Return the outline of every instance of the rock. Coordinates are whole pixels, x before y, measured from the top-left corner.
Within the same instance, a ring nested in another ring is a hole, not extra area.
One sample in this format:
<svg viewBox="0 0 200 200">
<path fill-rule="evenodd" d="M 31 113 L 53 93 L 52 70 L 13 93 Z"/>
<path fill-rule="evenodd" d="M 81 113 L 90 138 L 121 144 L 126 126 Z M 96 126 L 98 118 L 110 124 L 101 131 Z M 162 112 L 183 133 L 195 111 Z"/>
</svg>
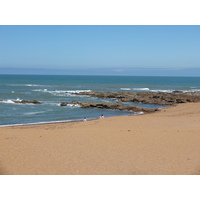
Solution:
<svg viewBox="0 0 200 200">
<path fill-rule="evenodd" d="M 188 102 L 182 99 L 176 99 L 176 103 L 185 103 Z"/>
<path fill-rule="evenodd" d="M 126 108 L 128 111 L 141 112 L 141 111 L 145 113 L 148 113 L 158 111 L 158 109 L 150 109 L 138 106 L 137 106 L 130 105 L 126 106 Z"/>
<path fill-rule="evenodd" d="M 184 93 L 181 91 L 173 91 L 173 93 Z"/>
<path fill-rule="evenodd" d="M 135 98 L 133 98 L 132 101 L 135 102 L 139 102 L 139 100 Z"/>
<path fill-rule="evenodd" d="M 15 100 L 12 102 L 16 103 L 29 104 L 29 103 L 36 104 L 42 104 L 44 103 L 34 100 L 30 101 L 24 100 Z"/>
<path fill-rule="evenodd" d="M 35 100 L 31 101 L 29 103 L 37 104 L 41 104 L 43 103 Z"/>
<path fill-rule="evenodd" d="M 68 103 L 66 102 L 62 102 L 61 101 L 60 106 L 67 106 Z"/>
<path fill-rule="evenodd" d="M 73 101 L 69 104 L 81 104 L 79 102 L 74 100 L 75 101 Z"/>
<path fill-rule="evenodd" d="M 134 98 L 133 100 L 130 98 L 121 98 L 121 101 L 124 102 L 130 102 L 135 100 L 137 103 L 138 100 Z"/>
<path fill-rule="evenodd" d="M 151 98 L 154 98 L 159 99 L 161 97 L 157 95 L 156 95 Z"/>
<path fill-rule="evenodd" d="M 96 106 L 94 102 L 90 101 L 85 101 L 85 102 L 80 104 L 82 108 L 90 108 L 91 106 L 91 108 Z"/>
</svg>

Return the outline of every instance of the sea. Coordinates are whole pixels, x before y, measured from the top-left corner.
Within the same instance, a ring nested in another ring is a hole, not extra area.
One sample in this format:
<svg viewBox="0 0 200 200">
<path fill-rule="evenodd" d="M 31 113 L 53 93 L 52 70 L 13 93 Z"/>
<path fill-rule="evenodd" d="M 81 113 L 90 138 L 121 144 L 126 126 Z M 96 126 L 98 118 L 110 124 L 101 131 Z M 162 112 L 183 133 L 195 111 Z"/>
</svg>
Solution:
<svg viewBox="0 0 200 200">
<path fill-rule="evenodd" d="M 6 126 L 49 123 L 76 121 L 84 120 L 85 116 L 88 120 L 94 119 L 98 119 L 102 113 L 106 117 L 136 115 L 143 113 L 137 113 L 125 111 L 99 109 L 95 108 L 89 109 L 84 109 L 77 105 L 69 104 L 74 100 L 81 102 L 87 101 L 100 102 L 115 102 L 114 100 L 106 99 L 100 99 L 88 96 L 76 95 L 73 93 L 78 93 L 84 91 L 106 91 L 115 92 L 120 91 L 143 92 L 151 92 L 155 93 L 160 92 L 171 92 L 175 91 L 190 92 L 200 91 L 200 77 L 165 77 L 131 76 L 86 76 L 64 75 L 0 75 L 0 127 Z M 162 109 L 164 106 L 149 104 L 134 103 L 128 102 L 127 104 L 145 107 Z M 35 100 L 43 102 L 43 104 L 26 104 L 14 103 L 13 100 L 29 100 L 27 101 Z M 59 105 L 62 102 L 69 102 L 68 106 L 63 107 Z"/>
</svg>

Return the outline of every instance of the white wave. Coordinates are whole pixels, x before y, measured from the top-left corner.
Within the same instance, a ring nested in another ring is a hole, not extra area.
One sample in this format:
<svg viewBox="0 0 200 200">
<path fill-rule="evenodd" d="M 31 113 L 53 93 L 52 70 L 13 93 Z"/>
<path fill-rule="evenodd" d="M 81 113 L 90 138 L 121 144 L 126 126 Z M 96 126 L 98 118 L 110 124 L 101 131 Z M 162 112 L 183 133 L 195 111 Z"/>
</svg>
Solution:
<svg viewBox="0 0 200 200">
<path fill-rule="evenodd" d="M 200 89 L 191 89 L 189 90 L 183 90 L 183 92 L 200 92 Z"/>
<path fill-rule="evenodd" d="M 46 105 L 56 106 L 60 106 L 60 103 L 52 102 L 42 102 Z"/>
<path fill-rule="evenodd" d="M 55 91 L 46 91 L 49 93 L 53 95 L 60 96 L 75 96 L 75 95 L 68 93 L 66 92 L 68 91 L 57 90 Z"/>
<path fill-rule="evenodd" d="M 59 91 L 55 90 L 57 91 L 46 91 L 44 92 L 48 92 L 48 93 L 53 95 L 56 96 L 73 96 L 70 94 L 66 93 L 66 91 Z"/>
<path fill-rule="evenodd" d="M 122 90 L 131 90 L 131 88 L 119 88 Z"/>
<path fill-rule="evenodd" d="M 91 90 L 55 90 L 51 91 L 46 89 L 37 89 L 32 91 L 36 91 L 46 92 L 53 93 L 74 93 L 87 92 L 91 92 Z"/>
<path fill-rule="evenodd" d="M 157 89 L 153 90 L 148 90 L 151 92 L 157 92 L 155 93 L 162 92 L 171 93 L 175 90 L 166 90 L 160 89 Z"/>
<path fill-rule="evenodd" d="M 71 90 L 69 91 L 65 91 L 68 93 L 73 93 L 71 94 L 76 93 L 87 92 L 91 92 L 91 90 Z"/>
<path fill-rule="evenodd" d="M 135 112 L 134 114 L 136 115 L 140 115 L 145 113 L 141 111 L 139 112 Z"/>
<path fill-rule="evenodd" d="M 9 100 L 4 100 L 0 102 L 4 103 L 10 103 L 14 104 L 13 100 L 7 99 Z"/>
<path fill-rule="evenodd" d="M 32 84 L 8 84 L 8 86 L 24 86 L 33 87 L 42 86 L 44 85 Z"/>
<path fill-rule="evenodd" d="M 143 91 L 149 91 L 151 89 L 147 88 L 119 88 L 122 90 L 130 90 Z"/>
<path fill-rule="evenodd" d="M 175 91 L 175 90 L 169 90 L 171 89 L 166 90 L 160 89 L 156 89 L 158 90 L 149 90 L 152 92 L 157 92 L 155 93 L 160 92 L 162 92 L 171 93 Z M 188 90 L 176 90 L 179 91 L 184 93 L 189 92 L 200 92 L 200 89 L 190 89 Z"/>
<path fill-rule="evenodd" d="M 40 111 L 42 112 L 33 112 L 25 113 L 22 115 L 32 115 L 44 113 L 44 111 Z"/>
<path fill-rule="evenodd" d="M 30 87 L 35 86 L 39 86 L 41 85 L 31 84 L 25 84 L 25 86 L 29 86 Z"/>
<path fill-rule="evenodd" d="M 175 91 L 176 91 L 176 90 L 170 89 L 156 89 L 142 88 L 119 88 L 122 90 L 129 90 L 144 91 L 154 92 L 156 93 L 160 92 L 171 93 Z M 194 87 L 189 87 L 192 89 L 184 90 L 178 90 L 179 91 L 184 93 L 189 92 L 200 92 L 200 88 Z"/>
<path fill-rule="evenodd" d="M 80 107 L 80 105 L 78 104 L 67 104 L 68 107 Z"/>
<path fill-rule="evenodd" d="M 46 92 L 48 92 L 47 89 L 38 89 L 34 90 L 31 91 L 33 91 Z"/>
<path fill-rule="evenodd" d="M 44 92 L 49 93 L 53 95 L 60 96 L 76 96 L 75 93 L 85 92 L 89 92 L 92 90 L 55 90 L 51 91 L 46 89 L 35 89 L 37 90 L 33 90 L 31 91 Z"/>
<path fill-rule="evenodd" d="M 15 100 L 11 100 L 11 99 L 0 101 L 0 102 L 5 103 L 9 103 L 14 104 L 14 101 L 20 101 L 22 100 L 18 98 Z"/>
<path fill-rule="evenodd" d="M 50 91 L 46 90 L 47 92 L 52 93 L 66 93 L 66 91 L 60 90 Z"/>
<path fill-rule="evenodd" d="M 149 91 L 151 89 L 147 88 L 134 88 L 131 90 L 144 91 Z"/>
</svg>

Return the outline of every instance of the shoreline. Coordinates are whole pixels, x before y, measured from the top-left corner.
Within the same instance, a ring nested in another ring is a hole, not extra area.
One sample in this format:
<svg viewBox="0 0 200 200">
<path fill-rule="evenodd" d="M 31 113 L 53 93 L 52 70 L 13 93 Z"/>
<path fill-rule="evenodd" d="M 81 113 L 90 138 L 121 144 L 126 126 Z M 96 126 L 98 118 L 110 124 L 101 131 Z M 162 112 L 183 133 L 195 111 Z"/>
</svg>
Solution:
<svg viewBox="0 0 200 200">
<path fill-rule="evenodd" d="M 153 175 L 160 174 L 165 175 L 186 174 L 195 175 L 200 174 L 200 160 L 199 156 L 200 152 L 200 126 L 200 103 L 186 103 L 163 109 L 158 112 L 138 115 L 111 117 L 103 119 L 88 120 L 87 122 L 79 121 L 55 123 L 27 125 L 7 127 L 0 127 L 0 145 L 1 149 L 0 154 L 0 174 L 11 174 L 54 175 L 82 175 Z"/>
<path fill-rule="evenodd" d="M 35 125 L 52 124 L 66 123 L 75 122 L 80 122 L 84 120 L 82 119 L 75 120 L 71 119 L 73 120 L 67 120 L 55 121 L 39 122 L 32 123 L 22 124 L 14 124 L 0 125 L 0 128 L 7 127 L 23 126 Z M 108 118 L 116 117 L 127 116 L 135 116 L 139 115 L 148 114 L 150 113 L 136 112 L 138 114 L 123 115 L 119 116 L 115 116 L 105 117 Z M 87 121 L 97 120 L 100 118 L 87 118 Z M 164 108 L 160 108 L 159 111 L 162 109 L 166 109 Z"/>
<path fill-rule="evenodd" d="M 67 120 L 65 121 L 54 121 L 50 122 L 52 121 L 46 122 L 38 122 L 34 123 L 20 124 L 14 124 L 4 125 L 0 125 L 0 128 L 8 127 L 12 127 L 25 126 L 38 125 L 53 124 L 63 123 L 78 122 L 83 120 L 74 120 L 76 121 L 71 120 Z"/>
<path fill-rule="evenodd" d="M 11 127 L 17 127 L 22 126 L 22 127 L 26 126 L 39 125 L 46 125 L 50 124 L 51 125 L 56 124 L 71 123 L 78 122 L 82 122 L 85 120 L 68 120 L 64 121 L 56 121 L 50 122 L 52 121 L 46 122 L 38 122 L 34 123 L 22 124 L 16 124 L 4 125 L 0 125 L 0 128 Z M 120 117 L 122 117 L 127 116 L 125 117 L 131 116 L 135 116 L 147 114 L 153 114 L 151 113 L 141 113 L 139 114 L 132 115 L 116 116 L 106 117 L 106 119 L 111 118 Z M 92 119 L 87 119 L 86 123 L 88 121 L 100 120 L 98 119 L 100 118 L 94 118 Z"/>
</svg>

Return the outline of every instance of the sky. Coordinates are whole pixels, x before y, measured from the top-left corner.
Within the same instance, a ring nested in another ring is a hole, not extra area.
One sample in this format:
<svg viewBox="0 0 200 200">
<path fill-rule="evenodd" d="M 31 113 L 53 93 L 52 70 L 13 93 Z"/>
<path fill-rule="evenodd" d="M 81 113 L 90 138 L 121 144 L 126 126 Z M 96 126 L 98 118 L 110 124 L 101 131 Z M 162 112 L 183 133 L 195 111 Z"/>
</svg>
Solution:
<svg viewBox="0 0 200 200">
<path fill-rule="evenodd" d="M 120 25 L 114 26 L 110 25 L 102 26 L 98 26 L 92 25 L 88 26 L 68 25 L 61 26 L 57 25 L 53 26 L 32 26 L 17 26 L 7 25 L 9 26 L 0 25 L 0 74 L 56 74 L 89 75 L 135 75 L 168 76 L 200 76 L 200 26 L 185 25 L 165 26 L 154 26 Z"/>
</svg>

